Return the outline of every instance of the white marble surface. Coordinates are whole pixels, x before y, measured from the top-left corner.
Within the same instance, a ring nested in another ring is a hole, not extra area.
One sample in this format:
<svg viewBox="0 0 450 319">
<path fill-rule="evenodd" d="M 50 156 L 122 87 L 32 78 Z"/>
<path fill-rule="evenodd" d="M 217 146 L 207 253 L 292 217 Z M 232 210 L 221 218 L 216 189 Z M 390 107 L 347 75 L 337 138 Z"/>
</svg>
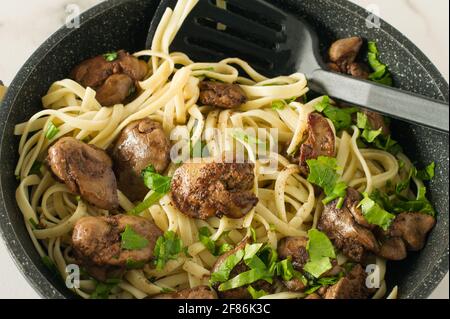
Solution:
<svg viewBox="0 0 450 319">
<path fill-rule="evenodd" d="M 11 81 L 16 73 L 30 55 L 43 41 L 63 24 L 66 19 L 66 6 L 70 4 L 77 4 L 84 10 L 102 1 L 100 0 L 0 0 L 0 41 L 2 49 L 0 51 L 0 78 L 7 86 Z M 449 0 L 350 0 L 365 7 L 371 4 L 377 5 L 383 18 L 410 38 L 437 66 L 448 81 L 449 67 Z M 0 298 L 39 298 L 16 268 L 2 241 L 0 239 Z M 449 280 L 448 275 L 432 295 L 433 298 L 449 298 Z"/>
</svg>

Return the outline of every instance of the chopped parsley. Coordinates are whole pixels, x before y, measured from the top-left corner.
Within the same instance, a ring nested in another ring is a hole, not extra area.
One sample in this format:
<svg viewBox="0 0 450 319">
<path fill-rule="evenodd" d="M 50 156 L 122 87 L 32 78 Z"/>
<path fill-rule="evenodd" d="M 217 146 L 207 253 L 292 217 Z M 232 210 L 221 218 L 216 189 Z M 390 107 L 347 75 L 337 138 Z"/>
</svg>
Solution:
<svg viewBox="0 0 450 319">
<path fill-rule="evenodd" d="M 274 100 L 271 105 L 272 109 L 277 110 L 282 110 L 288 105 L 292 102 L 296 101 L 298 97 L 293 97 L 289 99 L 279 100 Z"/>
<path fill-rule="evenodd" d="M 219 246 L 216 241 L 212 240 L 211 237 L 211 233 L 208 227 L 203 227 L 199 229 L 199 239 L 202 244 L 215 256 L 219 256 L 226 252 L 231 250 L 233 248 L 230 244 L 226 243 L 223 244 Z"/>
<path fill-rule="evenodd" d="M 373 130 L 371 127 L 366 114 L 359 112 L 357 114 L 357 127 L 363 130 L 361 136 L 365 141 L 369 143 L 373 143 L 377 137 L 381 134 L 382 134 L 382 130 L 381 126 L 378 130 Z"/>
<path fill-rule="evenodd" d="M 90 296 L 91 299 L 108 299 L 109 295 L 110 295 L 112 290 L 120 283 L 120 279 L 109 279 L 105 282 L 96 282 L 96 286 L 95 290 Z"/>
<path fill-rule="evenodd" d="M 41 225 L 38 223 L 32 218 L 30 218 L 29 221 L 33 229 L 37 230 L 38 229 L 42 229 Z"/>
<path fill-rule="evenodd" d="M 145 248 L 149 245 L 149 241 L 144 237 L 135 232 L 130 225 L 126 225 L 124 232 L 121 235 L 121 245 L 122 249 L 129 250 L 139 250 Z"/>
<path fill-rule="evenodd" d="M 335 250 L 329 238 L 323 233 L 316 229 L 312 229 L 308 231 L 308 241 L 306 249 L 307 249 L 309 255 L 309 259 L 308 263 L 304 265 L 304 270 L 313 276 L 313 277 L 318 278 L 327 271 L 331 269 L 332 265 L 330 259 L 336 258 Z"/>
<path fill-rule="evenodd" d="M 327 204 L 332 201 L 338 198 L 340 198 L 336 206 L 338 209 L 341 208 L 346 194 L 347 185 L 343 182 L 339 182 L 339 176 L 337 172 L 338 167 L 336 158 L 321 156 L 316 159 L 307 160 L 310 172 L 308 177 L 308 181 L 320 187 L 324 190 L 326 197 L 323 201 L 324 204 Z"/>
<path fill-rule="evenodd" d="M 171 177 L 165 176 L 158 174 L 152 164 L 145 169 L 142 172 L 142 177 L 145 185 L 150 189 L 157 193 L 161 194 L 165 194 L 169 192 L 171 184 Z"/>
<path fill-rule="evenodd" d="M 323 96 L 322 101 L 315 106 L 316 111 L 322 113 L 333 122 L 336 131 L 347 129 L 352 125 L 352 114 L 357 112 L 358 108 L 354 107 L 350 108 L 341 108 L 331 105 L 329 96 Z"/>
<path fill-rule="evenodd" d="M 229 277 L 231 272 L 238 263 L 241 262 L 244 256 L 244 251 L 245 250 L 241 249 L 228 256 L 227 257 L 219 266 L 217 270 L 211 274 L 210 283 L 212 284 L 220 282 L 224 282 L 228 280 Z"/>
<path fill-rule="evenodd" d="M 250 284 L 247 289 L 250 294 L 251 295 L 253 299 L 258 299 L 264 296 L 268 295 L 268 293 L 264 290 L 258 290 L 254 289 Z"/>
<path fill-rule="evenodd" d="M 177 259 L 179 254 L 183 251 L 183 244 L 181 239 L 177 237 L 174 231 L 166 231 L 163 236 L 160 236 L 157 241 L 154 250 L 154 263 L 158 270 L 162 270 L 165 266 L 168 261 Z"/>
<path fill-rule="evenodd" d="M 432 180 L 435 176 L 435 169 L 436 165 L 435 162 L 433 162 L 427 166 L 424 170 L 418 170 L 416 174 L 416 177 L 422 180 L 427 181 Z"/>
<path fill-rule="evenodd" d="M 142 202 L 140 203 L 136 206 L 130 211 L 126 213 L 129 215 L 138 215 L 150 207 L 158 202 L 165 194 L 154 192 Z"/>
<path fill-rule="evenodd" d="M 379 52 L 377 46 L 375 42 L 372 41 L 368 43 L 368 54 L 367 56 L 369 64 L 374 72 L 369 75 L 369 79 L 380 84 L 391 86 L 393 85 L 393 82 L 391 74 L 388 69 L 388 67 L 379 60 Z"/>
<path fill-rule="evenodd" d="M 118 52 L 110 52 L 103 55 L 103 56 L 106 61 L 110 62 L 115 61 L 118 57 Z"/>
<path fill-rule="evenodd" d="M 427 166 L 424 170 L 418 170 L 415 167 L 411 168 L 406 179 L 402 181 L 397 184 L 395 189 L 397 194 L 401 193 L 409 187 L 412 178 L 415 177 L 421 180 L 425 180 L 428 181 L 434 178 L 435 174 L 435 162 L 433 162 Z"/>
<path fill-rule="evenodd" d="M 369 224 L 380 226 L 385 232 L 389 227 L 394 219 L 395 219 L 395 215 L 392 214 L 383 209 L 377 202 L 370 198 L 368 194 L 364 192 L 364 199 L 360 202 L 359 207 L 360 205 L 363 215 Z"/>
<path fill-rule="evenodd" d="M 60 131 L 55 125 L 53 122 L 49 122 L 45 133 L 45 137 L 49 140 L 53 139 Z"/>
<path fill-rule="evenodd" d="M 146 261 L 137 261 L 131 258 L 128 258 L 126 261 L 126 267 L 128 270 L 133 269 L 140 269 L 144 267 L 146 263 Z"/>
</svg>

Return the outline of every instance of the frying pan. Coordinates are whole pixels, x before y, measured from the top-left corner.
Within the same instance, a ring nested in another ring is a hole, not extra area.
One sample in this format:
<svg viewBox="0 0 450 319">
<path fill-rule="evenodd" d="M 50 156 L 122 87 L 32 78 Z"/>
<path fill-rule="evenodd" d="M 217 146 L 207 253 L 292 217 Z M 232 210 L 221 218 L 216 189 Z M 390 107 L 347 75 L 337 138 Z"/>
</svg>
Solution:
<svg viewBox="0 0 450 319">
<path fill-rule="evenodd" d="M 15 124 L 25 121 L 42 108 L 40 98 L 45 94 L 52 82 L 66 77 L 74 65 L 84 59 L 102 53 L 122 48 L 131 52 L 143 49 L 149 25 L 159 1 L 155 0 L 110 0 L 93 8 L 82 15 L 80 29 L 62 28 L 47 40 L 31 57 L 19 72 L 10 87 L 0 110 L 0 222 L 1 232 L 8 248 L 17 265 L 34 288 L 43 298 L 75 298 L 74 294 L 65 287 L 63 282 L 43 265 L 26 231 L 22 216 L 15 201 L 15 191 L 18 185 L 14 175 L 14 169 L 18 159 L 18 138 L 13 135 Z M 448 85 L 436 68 L 416 46 L 391 26 L 381 20 L 381 28 L 367 28 L 366 23 L 367 11 L 345 0 L 269 0 L 272 4 L 305 18 L 319 33 L 323 53 L 334 39 L 355 35 L 376 41 L 382 54 L 381 59 L 389 65 L 397 87 L 430 97 L 448 101 Z M 389 290 L 395 285 L 399 286 L 400 298 L 427 298 L 449 270 L 449 204 L 448 188 L 449 170 L 449 136 L 420 126 L 392 121 L 394 137 L 404 148 L 405 152 L 420 168 L 432 161 L 437 163 L 436 177 L 429 185 L 429 196 L 437 211 L 437 224 L 430 235 L 426 246 L 422 251 L 409 254 L 407 260 L 388 264 L 387 281 Z"/>
</svg>

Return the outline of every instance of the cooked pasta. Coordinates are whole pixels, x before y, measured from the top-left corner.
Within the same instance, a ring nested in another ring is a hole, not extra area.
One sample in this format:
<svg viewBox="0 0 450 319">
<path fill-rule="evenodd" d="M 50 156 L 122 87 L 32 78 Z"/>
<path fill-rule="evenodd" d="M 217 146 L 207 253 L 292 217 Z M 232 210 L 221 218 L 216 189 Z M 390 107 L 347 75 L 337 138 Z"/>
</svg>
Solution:
<svg viewBox="0 0 450 319">
<path fill-rule="evenodd" d="M 20 156 L 15 173 L 21 181 L 16 193 L 16 198 L 30 236 L 39 254 L 52 261 L 63 278 L 67 279 L 66 265 L 76 263 L 71 246 L 71 234 L 77 221 L 86 216 L 106 216 L 116 213 L 94 207 L 70 191 L 66 185 L 55 180 L 47 167 L 42 167 L 39 174 L 32 168 L 37 161 L 45 161 L 49 146 L 56 140 L 64 136 L 70 136 L 104 150 L 109 149 L 124 128 L 134 121 L 148 118 L 161 124 L 165 133 L 188 148 L 201 142 L 205 145 L 210 159 L 219 160 L 228 152 L 243 146 L 248 160 L 254 163 L 255 182 L 253 191 L 259 201 L 251 211 L 239 219 L 211 217 L 205 220 L 191 218 L 181 213 L 171 201 L 169 194 L 162 196 L 159 201 L 142 211 L 139 215 L 151 221 L 164 232 L 173 230 L 187 248 L 187 254 L 167 262 L 162 270 L 147 264 L 141 269 L 128 270 L 119 283 L 109 293 L 109 298 L 147 298 L 155 296 L 168 289 L 180 290 L 209 284 L 212 269 L 218 257 L 212 254 L 199 239 L 199 229 L 206 227 L 211 231 L 211 240 L 235 246 L 254 230 L 257 243 L 266 243 L 276 250 L 280 239 L 289 236 L 307 236 L 309 230 L 316 227 L 323 209 L 322 196 L 287 154 L 294 154 L 307 137 L 308 117 L 324 99 L 320 97 L 306 102 L 291 97 L 303 97 L 309 92 L 307 80 L 302 73 L 268 78 L 254 70 L 249 64 L 239 58 L 230 58 L 214 63 L 193 62 L 186 53 L 170 52 L 170 45 L 187 15 L 196 4 L 197 0 L 179 0 L 174 10 L 167 9 L 156 32 L 151 49 L 134 53 L 134 57 L 148 60 L 149 71 L 145 79 L 139 82 L 138 96 L 128 103 L 105 107 L 96 100 L 96 92 L 67 78 L 53 83 L 42 101 L 44 109 L 34 115 L 25 123 L 17 124 L 15 134 L 20 137 L 19 152 Z M 393 155 L 383 150 L 361 147 L 358 142 L 361 132 L 357 125 L 337 133 L 332 122 L 328 120 L 334 134 L 338 172 L 341 181 L 361 192 L 372 193 L 375 189 L 384 191 L 389 184 L 402 182 L 413 165 L 404 154 Z M 238 83 L 249 99 L 236 110 L 219 109 L 199 104 L 199 82 L 205 78 L 225 83 Z M 270 148 L 259 149 L 247 139 L 238 139 L 232 135 L 237 130 L 258 132 L 259 138 L 270 142 Z M 72 290 L 83 298 L 89 298 L 95 289 L 97 281 L 89 277 L 82 277 L 80 286 Z M 305 292 L 290 292 L 280 284 L 275 292 L 262 298 L 305 298 Z M 373 298 L 383 298 L 386 292 L 385 261 L 378 257 L 376 263 L 380 267 L 381 285 Z M 138 204 L 119 191 L 119 211 L 130 212 Z M 165 173 L 171 177 L 179 164 L 172 162 Z M 288 100 L 283 108 L 273 108 L 273 102 Z M 57 127 L 57 133 L 49 140 L 48 132 L 52 125 Z M 415 196 L 409 186 L 402 194 L 409 197 Z M 387 297 L 396 298 L 397 288 Z M 421 180 L 414 179 L 420 189 Z M 147 198 L 153 195 L 155 191 L 149 191 Z"/>
</svg>

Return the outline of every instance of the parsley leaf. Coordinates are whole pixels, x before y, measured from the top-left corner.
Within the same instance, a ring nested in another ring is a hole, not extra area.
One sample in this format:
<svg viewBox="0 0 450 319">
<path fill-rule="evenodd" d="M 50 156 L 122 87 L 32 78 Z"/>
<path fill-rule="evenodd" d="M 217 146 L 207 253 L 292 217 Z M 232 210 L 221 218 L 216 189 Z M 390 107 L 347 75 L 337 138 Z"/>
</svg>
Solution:
<svg viewBox="0 0 450 319">
<path fill-rule="evenodd" d="M 426 187 L 421 187 L 418 191 L 417 198 L 414 200 L 409 200 L 401 198 L 396 198 L 398 199 L 392 201 L 391 205 L 394 212 L 398 213 L 409 212 L 417 212 L 433 216 L 437 215 L 433 207 L 429 201 L 426 197 L 426 191 L 427 193 Z"/>
<path fill-rule="evenodd" d="M 428 181 L 433 179 L 435 175 L 435 166 L 436 166 L 435 162 L 433 162 L 427 166 L 424 170 L 418 170 L 416 174 L 416 177 L 422 180 L 427 181 Z"/>
<path fill-rule="evenodd" d="M 308 181 L 320 187 L 324 190 L 326 197 L 323 201 L 325 205 L 337 198 L 343 199 L 339 201 L 338 206 L 342 206 L 343 200 L 345 198 L 346 194 L 347 185 L 343 182 L 338 182 L 339 176 L 337 173 L 338 166 L 337 165 L 337 160 L 334 158 L 321 156 L 316 159 L 306 160 L 310 170 L 310 173 L 308 177 Z"/>
<path fill-rule="evenodd" d="M 210 237 L 211 237 L 211 233 L 208 227 L 203 227 L 199 229 L 199 239 L 208 250 L 209 251 L 215 256 L 219 256 L 232 249 L 232 245 L 225 243 L 219 246 L 218 247 L 217 242 L 213 241 Z"/>
<path fill-rule="evenodd" d="M 369 79 L 375 82 L 386 85 L 391 86 L 393 85 L 392 77 L 386 65 L 382 63 L 379 59 L 379 52 L 377 46 L 375 42 L 372 41 L 368 43 L 368 54 L 367 56 L 369 64 L 374 72 L 369 75 Z"/>
<path fill-rule="evenodd" d="M 124 232 L 121 235 L 121 243 L 122 249 L 131 250 L 139 250 L 145 248 L 149 245 L 149 241 L 144 237 L 135 232 L 130 225 L 126 225 Z"/>
<path fill-rule="evenodd" d="M 211 234 L 211 233 L 208 227 L 203 227 L 199 229 L 199 239 L 201 243 L 214 255 L 216 255 L 216 245 L 214 241 L 210 238 Z"/>
<path fill-rule="evenodd" d="M 103 55 L 103 56 L 106 61 L 110 62 L 115 61 L 118 57 L 118 53 L 116 52 L 110 52 Z"/>
<path fill-rule="evenodd" d="M 381 134 L 374 140 L 373 145 L 375 147 L 381 150 L 383 150 L 395 155 L 402 151 L 402 147 L 398 144 L 398 142 L 393 139 L 392 139 L 391 135 L 385 136 Z"/>
<path fill-rule="evenodd" d="M 45 134 L 45 137 L 49 140 L 53 139 L 60 131 L 55 125 L 53 122 L 50 122 L 47 127 Z"/>
<path fill-rule="evenodd" d="M 306 271 L 316 278 L 318 278 L 327 271 L 333 267 L 330 261 L 330 258 L 336 258 L 335 251 L 333 246 L 329 238 L 323 233 L 316 229 L 312 229 L 308 231 L 308 238 L 307 249 L 309 256 L 309 260 L 307 264 L 305 264 L 304 269 Z"/>
<path fill-rule="evenodd" d="M 371 224 L 380 226 L 385 232 L 389 227 L 394 219 L 395 219 L 395 215 L 392 214 L 386 211 L 373 200 L 371 199 L 367 193 L 364 193 L 364 198 L 359 205 L 366 220 Z"/>
<path fill-rule="evenodd" d="M 96 286 L 95 290 L 90 296 L 91 299 L 108 299 L 109 295 L 111 294 L 111 290 L 115 288 L 120 281 L 119 279 L 108 279 L 107 282 L 96 282 Z"/>
<path fill-rule="evenodd" d="M 131 258 L 128 258 L 126 261 L 126 268 L 130 270 L 131 269 L 140 269 L 144 267 L 146 263 L 146 261 L 137 261 Z"/>
<path fill-rule="evenodd" d="M 227 257 L 219 266 L 217 270 L 211 274 L 210 283 L 213 284 L 219 282 L 224 282 L 228 279 L 231 272 L 238 263 L 241 262 L 244 256 L 244 251 L 245 250 L 241 249 L 228 256 Z"/>
<path fill-rule="evenodd" d="M 150 207 L 159 201 L 164 195 L 165 194 L 154 192 L 142 202 L 140 203 L 136 206 L 130 211 L 126 213 L 129 215 L 138 215 L 142 212 Z"/>
<path fill-rule="evenodd" d="M 254 289 L 250 284 L 247 289 L 250 294 L 251 295 L 253 299 L 258 299 L 264 296 L 268 295 L 268 293 L 264 290 L 258 290 Z"/>
<path fill-rule="evenodd" d="M 229 280 L 219 285 L 218 290 L 223 291 L 234 289 L 240 287 L 253 283 L 259 280 L 264 280 L 272 284 L 273 280 L 271 274 L 265 269 L 258 268 L 254 268 L 249 270 L 250 271 L 243 272 Z"/>
<path fill-rule="evenodd" d="M 163 176 L 157 173 L 152 164 L 142 171 L 142 175 L 144 182 L 144 183 L 148 188 L 153 190 L 157 193 L 161 194 L 165 194 L 170 191 L 171 181 L 171 177 L 165 176 Z"/>
<path fill-rule="evenodd" d="M 335 127 L 336 131 L 338 131 L 349 128 L 352 123 L 352 114 L 357 112 L 359 110 L 356 108 L 341 108 L 331 105 L 330 100 L 328 96 L 323 96 L 322 101 L 315 106 L 316 111 L 324 114 L 328 118 L 332 121 Z"/>
<path fill-rule="evenodd" d="M 365 139 L 368 143 L 373 143 L 378 136 L 382 134 L 382 130 L 381 126 L 378 130 L 373 130 L 371 127 L 366 114 L 359 112 L 357 114 L 357 127 L 364 130 L 362 131 L 361 137 Z"/>
<path fill-rule="evenodd" d="M 154 252 L 154 263 L 157 269 L 162 270 L 168 261 L 177 259 L 178 255 L 183 251 L 183 245 L 182 240 L 178 238 L 174 231 L 166 231 L 163 236 L 159 237 L 155 245 Z"/>
</svg>

